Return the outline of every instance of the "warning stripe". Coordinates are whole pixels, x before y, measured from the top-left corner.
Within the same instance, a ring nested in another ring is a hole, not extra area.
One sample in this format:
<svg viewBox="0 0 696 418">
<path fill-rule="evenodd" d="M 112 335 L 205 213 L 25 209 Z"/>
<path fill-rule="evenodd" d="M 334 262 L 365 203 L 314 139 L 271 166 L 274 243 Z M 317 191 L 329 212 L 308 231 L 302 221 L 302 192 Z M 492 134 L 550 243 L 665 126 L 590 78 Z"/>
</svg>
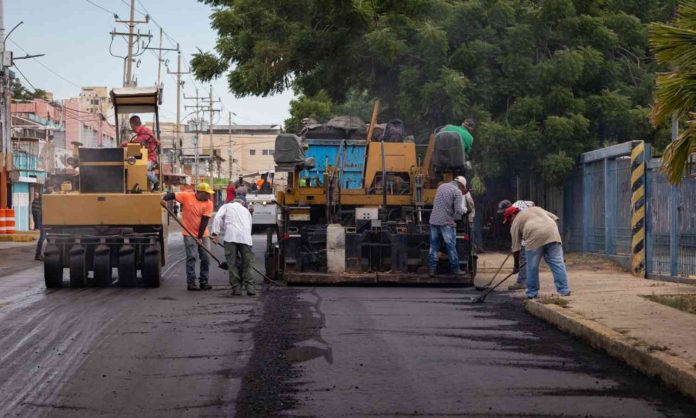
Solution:
<svg viewBox="0 0 696 418">
<path fill-rule="evenodd" d="M 642 275 L 645 270 L 645 163 L 644 142 L 641 141 L 635 144 L 631 152 L 631 186 L 632 194 L 631 198 L 632 210 L 631 224 L 632 228 L 632 272 L 636 275 Z"/>
</svg>

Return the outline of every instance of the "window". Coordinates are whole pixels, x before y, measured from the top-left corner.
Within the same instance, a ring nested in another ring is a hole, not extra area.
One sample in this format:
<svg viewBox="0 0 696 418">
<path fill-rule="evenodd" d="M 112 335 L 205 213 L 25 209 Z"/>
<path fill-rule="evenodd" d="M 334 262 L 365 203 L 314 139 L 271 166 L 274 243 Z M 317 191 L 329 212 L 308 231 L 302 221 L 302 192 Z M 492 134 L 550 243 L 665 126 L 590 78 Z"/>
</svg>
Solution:
<svg viewBox="0 0 696 418">
<path fill-rule="evenodd" d="M 262 151 L 262 155 L 269 155 L 268 151 L 270 150 L 265 149 L 263 150 Z"/>
<path fill-rule="evenodd" d="M 255 156 L 256 154 L 256 150 L 254 149 L 250 149 L 249 151 L 249 155 L 251 156 Z"/>
<path fill-rule="evenodd" d="M 270 156 L 274 155 L 274 150 L 272 149 L 265 149 L 262 151 L 262 155 L 266 155 Z"/>
</svg>

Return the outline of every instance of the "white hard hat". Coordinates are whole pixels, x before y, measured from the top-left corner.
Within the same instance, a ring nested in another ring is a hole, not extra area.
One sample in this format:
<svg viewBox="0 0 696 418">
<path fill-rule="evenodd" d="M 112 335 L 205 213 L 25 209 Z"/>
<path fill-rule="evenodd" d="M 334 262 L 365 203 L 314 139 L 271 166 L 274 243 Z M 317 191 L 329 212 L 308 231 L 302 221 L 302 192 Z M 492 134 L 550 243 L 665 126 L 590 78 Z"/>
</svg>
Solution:
<svg viewBox="0 0 696 418">
<path fill-rule="evenodd" d="M 464 176 L 458 176 L 453 180 L 459 183 L 464 187 L 468 186 L 467 185 L 467 182 Z"/>
</svg>

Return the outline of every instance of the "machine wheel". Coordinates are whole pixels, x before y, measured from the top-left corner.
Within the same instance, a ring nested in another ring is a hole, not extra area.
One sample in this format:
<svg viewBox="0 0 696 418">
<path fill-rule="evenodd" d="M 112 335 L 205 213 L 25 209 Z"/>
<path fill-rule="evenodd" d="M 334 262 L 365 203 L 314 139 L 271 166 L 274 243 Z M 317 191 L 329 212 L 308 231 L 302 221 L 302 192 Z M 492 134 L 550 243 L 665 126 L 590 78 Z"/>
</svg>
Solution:
<svg viewBox="0 0 696 418">
<path fill-rule="evenodd" d="M 136 264 L 136 257 L 135 248 L 130 245 L 125 245 L 120 248 L 119 253 L 118 278 L 118 283 L 119 287 L 135 287 L 137 277 Z"/>
<path fill-rule="evenodd" d="M 70 287 L 75 288 L 80 288 L 85 286 L 86 284 L 87 275 L 85 251 L 84 247 L 80 245 L 75 245 L 70 251 L 69 260 L 70 282 Z"/>
<path fill-rule="evenodd" d="M 61 257 L 61 251 L 59 247 L 54 245 L 48 245 L 44 252 L 44 275 L 46 288 L 50 289 L 62 287 L 63 279 L 63 267 Z"/>
<path fill-rule="evenodd" d="M 161 272 L 161 254 L 158 245 L 150 245 L 145 250 L 141 271 L 144 286 L 150 288 L 156 288 L 160 286 Z"/>
<path fill-rule="evenodd" d="M 97 287 L 106 287 L 110 286 L 113 280 L 111 260 L 111 251 L 109 246 L 105 245 L 100 245 L 95 249 L 94 256 L 94 281 Z"/>
</svg>

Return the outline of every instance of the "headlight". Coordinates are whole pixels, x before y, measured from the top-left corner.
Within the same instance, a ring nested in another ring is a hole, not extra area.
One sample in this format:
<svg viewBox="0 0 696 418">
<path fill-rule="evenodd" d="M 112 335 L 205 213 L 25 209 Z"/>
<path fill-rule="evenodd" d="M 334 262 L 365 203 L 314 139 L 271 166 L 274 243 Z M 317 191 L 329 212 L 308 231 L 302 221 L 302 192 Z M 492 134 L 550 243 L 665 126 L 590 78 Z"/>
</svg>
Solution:
<svg viewBox="0 0 696 418">
<path fill-rule="evenodd" d="M 263 206 L 266 206 L 267 202 L 265 201 L 262 202 Z"/>
</svg>

